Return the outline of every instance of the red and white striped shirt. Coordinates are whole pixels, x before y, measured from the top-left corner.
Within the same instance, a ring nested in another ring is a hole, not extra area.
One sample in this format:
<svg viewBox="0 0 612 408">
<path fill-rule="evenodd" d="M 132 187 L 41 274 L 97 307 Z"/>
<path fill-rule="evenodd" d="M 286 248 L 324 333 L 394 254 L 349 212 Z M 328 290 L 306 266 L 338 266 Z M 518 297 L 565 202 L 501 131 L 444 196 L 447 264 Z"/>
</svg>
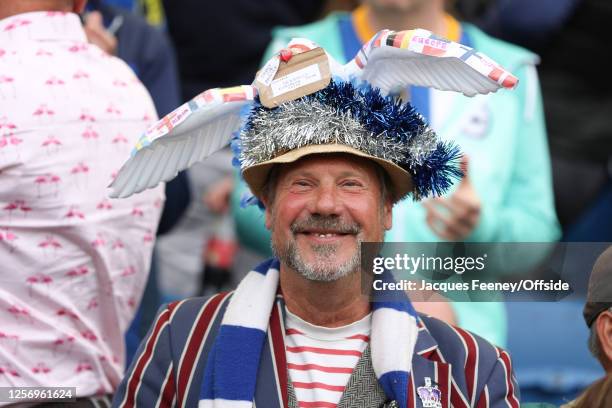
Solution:
<svg viewBox="0 0 612 408">
<path fill-rule="evenodd" d="M 352 372 L 368 343 L 371 327 L 371 314 L 358 321 L 346 326 L 331 328 L 312 325 L 286 310 L 286 334 L 285 339 L 288 371 L 294 387 L 299 407 L 310 408 L 331 408 L 336 407 L 344 391 Z"/>
</svg>

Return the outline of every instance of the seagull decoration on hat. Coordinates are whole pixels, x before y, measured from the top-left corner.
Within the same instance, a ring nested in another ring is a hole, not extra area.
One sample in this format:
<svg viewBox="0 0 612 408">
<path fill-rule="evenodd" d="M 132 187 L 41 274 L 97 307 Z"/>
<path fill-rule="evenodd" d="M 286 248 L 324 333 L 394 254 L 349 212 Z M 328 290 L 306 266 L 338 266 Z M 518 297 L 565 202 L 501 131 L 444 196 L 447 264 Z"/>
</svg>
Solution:
<svg viewBox="0 0 612 408">
<path fill-rule="evenodd" d="M 501 88 L 513 89 L 519 80 L 491 59 L 467 46 L 439 37 L 426 30 L 397 31 L 384 30 L 377 33 L 350 62 L 342 66 L 314 43 L 305 39 L 295 39 L 283 50 L 270 59 L 258 73 L 252 85 L 207 90 L 167 115 L 145 132 L 110 186 L 114 198 L 127 197 L 175 177 L 177 173 L 230 144 L 235 155 L 234 161 L 254 195 L 252 202 L 256 202 L 273 164 L 292 162 L 308 154 L 340 152 L 354 154 L 376 161 L 386 170 L 393 185 L 396 201 L 410 194 L 416 200 L 431 195 L 442 195 L 452 184 L 453 179 L 461 177 L 458 161 L 460 153 L 456 145 L 441 141 L 410 104 L 395 97 L 410 85 L 430 87 L 441 90 L 460 92 L 468 96 L 491 93 Z"/>
</svg>

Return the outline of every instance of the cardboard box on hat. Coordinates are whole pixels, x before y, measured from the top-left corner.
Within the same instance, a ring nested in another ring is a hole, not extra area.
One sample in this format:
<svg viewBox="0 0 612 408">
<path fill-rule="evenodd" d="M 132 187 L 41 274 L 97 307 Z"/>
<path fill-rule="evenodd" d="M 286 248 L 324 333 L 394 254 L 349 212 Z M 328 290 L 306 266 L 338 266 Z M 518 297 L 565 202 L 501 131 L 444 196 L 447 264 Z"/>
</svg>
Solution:
<svg viewBox="0 0 612 408">
<path fill-rule="evenodd" d="M 262 79 L 258 73 L 254 84 L 258 91 L 262 105 L 268 108 L 273 108 L 278 106 L 284 102 L 297 99 L 323 89 L 328 86 L 331 80 L 331 72 L 328 58 L 325 52 L 322 48 L 318 47 L 311 50 L 301 52 L 292 48 L 293 55 L 287 62 L 281 61 L 271 82 L 267 85 Z"/>
</svg>

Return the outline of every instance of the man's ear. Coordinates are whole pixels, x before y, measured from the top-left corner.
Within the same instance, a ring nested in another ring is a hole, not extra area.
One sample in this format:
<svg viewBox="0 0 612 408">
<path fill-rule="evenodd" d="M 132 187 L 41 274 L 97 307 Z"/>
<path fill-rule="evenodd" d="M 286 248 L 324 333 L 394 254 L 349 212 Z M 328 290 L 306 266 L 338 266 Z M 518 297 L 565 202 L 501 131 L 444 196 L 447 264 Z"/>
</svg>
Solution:
<svg viewBox="0 0 612 408">
<path fill-rule="evenodd" d="M 269 201 L 265 198 L 261 197 L 260 200 L 264 205 L 265 209 L 265 228 L 271 231 L 272 223 L 272 212 L 271 207 Z"/>
<path fill-rule="evenodd" d="M 608 366 L 612 365 L 612 312 L 606 310 L 599 315 L 595 323 L 598 337 L 601 345 L 601 349 L 603 354 L 607 359 Z"/>
<path fill-rule="evenodd" d="M 391 200 L 387 199 L 383 205 L 383 218 L 384 226 L 385 230 L 390 230 L 392 227 L 392 212 L 393 204 Z"/>
</svg>

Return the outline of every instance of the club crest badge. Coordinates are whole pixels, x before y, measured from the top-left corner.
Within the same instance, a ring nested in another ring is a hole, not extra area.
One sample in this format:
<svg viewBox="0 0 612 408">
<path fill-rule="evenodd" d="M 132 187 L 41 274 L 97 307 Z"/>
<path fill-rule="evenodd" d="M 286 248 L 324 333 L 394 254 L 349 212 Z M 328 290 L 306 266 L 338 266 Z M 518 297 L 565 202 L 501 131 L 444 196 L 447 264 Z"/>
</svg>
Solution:
<svg viewBox="0 0 612 408">
<path fill-rule="evenodd" d="M 441 392 L 436 385 L 432 386 L 431 379 L 430 377 L 424 377 L 425 385 L 417 388 L 417 392 L 422 402 L 424 408 L 442 408 L 442 404 L 441 402 L 442 396 Z"/>
</svg>

